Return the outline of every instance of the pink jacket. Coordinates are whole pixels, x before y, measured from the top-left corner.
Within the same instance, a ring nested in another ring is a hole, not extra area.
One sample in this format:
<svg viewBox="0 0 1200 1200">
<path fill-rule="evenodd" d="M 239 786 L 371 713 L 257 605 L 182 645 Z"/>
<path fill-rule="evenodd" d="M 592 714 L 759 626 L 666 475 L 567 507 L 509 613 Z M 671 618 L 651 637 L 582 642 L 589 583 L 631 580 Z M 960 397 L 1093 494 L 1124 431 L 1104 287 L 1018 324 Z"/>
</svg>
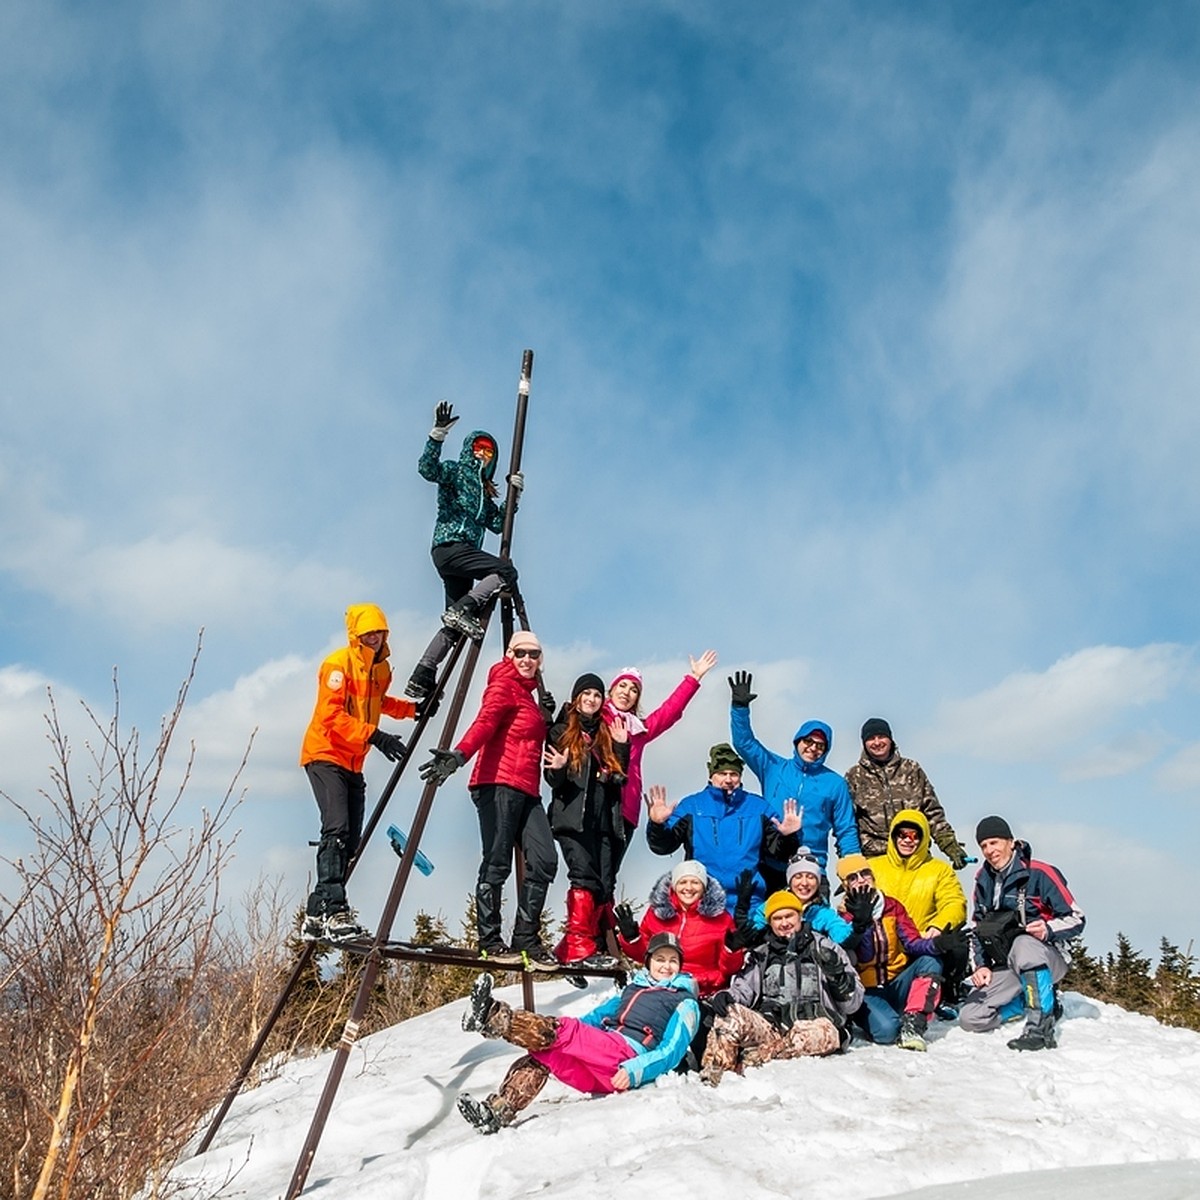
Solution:
<svg viewBox="0 0 1200 1200">
<path fill-rule="evenodd" d="M 699 689 L 701 683 L 689 672 L 662 704 L 644 719 L 644 729 L 629 734 L 629 767 L 621 798 L 622 817 L 632 827 L 638 826 L 642 809 L 642 755 L 646 744 L 666 731 L 679 721 L 687 705 Z M 616 710 L 608 704 L 606 711 L 611 719 Z"/>
</svg>

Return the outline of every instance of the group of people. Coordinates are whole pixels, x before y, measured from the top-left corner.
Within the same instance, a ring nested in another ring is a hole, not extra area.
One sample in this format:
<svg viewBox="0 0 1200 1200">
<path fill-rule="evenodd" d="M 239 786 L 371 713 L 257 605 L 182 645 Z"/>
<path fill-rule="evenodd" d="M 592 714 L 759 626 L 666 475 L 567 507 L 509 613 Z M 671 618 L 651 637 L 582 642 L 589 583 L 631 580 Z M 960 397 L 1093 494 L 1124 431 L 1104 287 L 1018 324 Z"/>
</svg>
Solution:
<svg viewBox="0 0 1200 1200">
<path fill-rule="evenodd" d="M 515 1011 L 491 997 L 492 976 L 483 973 L 472 993 L 464 1029 L 507 1040 L 527 1051 L 486 1100 L 460 1096 L 459 1111 L 484 1133 L 510 1123 L 552 1075 L 582 1090 L 601 1093 L 638 1087 L 667 1070 L 693 1068 L 706 1085 L 772 1059 L 838 1053 L 853 1038 L 922 1051 L 935 1014 L 980 1032 L 1023 1015 L 1025 1026 L 1007 1045 L 1019 1051 L 1053 1048 L 1059 1008 L 1056 989 L 1085 920 L 1059 870 L 1036 859 L 1000 816 L 985 817 L 975 831 L 983 863 L 976 876 L 970 923 L 957 872 L 972 862 L 919 763 L 901 756 L 887 721 L 874 717 L 862 726 L 862 754 L 844 777 L 827 765 L 834 732 L 818 719 L 799 725 L 788 754 L 768 750 L 752 732 L 753 678 L 742 670 L 731 676 L 730 739 L 710 748 L 706 787 L 673 803 L 660 785 L 642 791 L 642 758 L 647 744 L 679 721 L 717 659 L 711 649 L 698 657 L 662 705 L 642 715 L 642 674 L 626 667 L 607 683 L 593 672 L 579 676 L 560 709 L 542 684 L 543 648 L 534 632 L 522 628 L 489 670 L 478 714 L 452 749 L 435 750 L 419 771 L 437 787 L 474 759 L 468 788 L 480 822 L 481 856 L 475 895 L 480 953 L 500 965 L 608 970 L 620 965 L 613 949 L 644 965 L 619 993 L 580 1020 Z M 372 745 L 391 760 L 405 753 L 402 739 L 379 728 L 380 717 L 416 718 L 435 697 L 436 668 L 457 637 L 481 638 L 486 607 L 518 578 L 509 561 L 481 551 L 484 530 L 500 531 L 505 515 L 494 482 L 496 440 L 476 430 L 454 463 L 441 462 L 441 445 L 457 417 L 442 403 L 418 468 L 440 488 L 432 558 L 447 587 L 442 627 L 414 669 L 402 699 L 389 696 L 387 620 L 376 605 L 353 605 L 346 613 L 348 644 L 321 664 L 317 703 L 301 755 L 322 815 L 316 885 L 308 901 L 303 936 L 332 940 L 364 934 L 345 898 L 345 875 L 363 828 L 364 757 Z M 615 903 L 617 874 L 644 811 L 649 850 L 683 857 L 656 881 L 640 921 L 627 903 Z M 542 913 L 560 854 L 568 870 L 564 935 L 552 950 L 541 940 Z M 518 847 L 526 863 L 510 938 L 502 934 L 501 900 Z M 839 885 L 833 894 L 826 869 L 832 841 Z M 760 783 L 760 794 L 742 786 L 747 766 Z M 511 474 L 509 498 L 515 503 L 523 481 Z"/>
</svg>

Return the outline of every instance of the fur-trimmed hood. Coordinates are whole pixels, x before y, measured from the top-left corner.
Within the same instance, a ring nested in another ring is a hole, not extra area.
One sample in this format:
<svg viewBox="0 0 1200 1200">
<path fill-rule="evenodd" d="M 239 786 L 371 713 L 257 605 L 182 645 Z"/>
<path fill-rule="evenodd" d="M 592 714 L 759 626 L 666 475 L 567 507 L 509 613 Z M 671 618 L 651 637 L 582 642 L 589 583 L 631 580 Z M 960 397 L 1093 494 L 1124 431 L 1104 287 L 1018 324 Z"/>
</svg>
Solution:
<svg viewBox="0 0 1200 1200">
<path fill-rule="evenodd" d="M 671 921 L 679 916 L 681 907 L 671 887 L 671 873 L 667 872 L 659 878 L 652 888 L 649 899 L 649 906 L 660 920 Z M 714 917 L 726 912 L 727 896 L 725 890 L 715 878 L 710 875 L 704 892 L 696 908 L 702 916 Z"/>
</svg>

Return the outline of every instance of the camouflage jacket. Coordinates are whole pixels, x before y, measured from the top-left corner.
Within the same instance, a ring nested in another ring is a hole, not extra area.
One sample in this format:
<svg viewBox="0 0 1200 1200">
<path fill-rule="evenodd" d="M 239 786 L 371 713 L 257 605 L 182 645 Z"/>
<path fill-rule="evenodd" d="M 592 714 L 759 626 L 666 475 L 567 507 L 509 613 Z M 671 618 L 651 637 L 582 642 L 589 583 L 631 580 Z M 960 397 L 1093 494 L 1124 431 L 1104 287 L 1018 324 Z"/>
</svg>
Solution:
<svg viewBox="0 0 1200 1200">
<path fill-rule="evenodd" d="M 923 768 L 914 760 L 903 758 L 893 744 L 892 756 L 882 764 L 871 758 L 864 748 L 859 761 L 847 771 L 845 776 L 851 795 L 863 853 L 868 856 L 886 854 L 888 847 L 888 832 L 893 819 L 902 809 L 916 809 L 925 815 L 929 823 L 932 839 L 951 861 L 966 855 Z"/>
</svg>

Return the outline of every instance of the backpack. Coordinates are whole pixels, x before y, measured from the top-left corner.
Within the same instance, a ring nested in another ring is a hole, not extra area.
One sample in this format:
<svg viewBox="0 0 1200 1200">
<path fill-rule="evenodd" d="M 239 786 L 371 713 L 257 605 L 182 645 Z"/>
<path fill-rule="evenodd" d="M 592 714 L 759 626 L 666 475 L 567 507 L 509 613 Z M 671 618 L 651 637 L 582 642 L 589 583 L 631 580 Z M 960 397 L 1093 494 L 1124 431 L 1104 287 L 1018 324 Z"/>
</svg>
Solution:
<svg viewBox="0 0 1200 1200">
<path fill-rule="evenodd" d="M 1005 967 L 1014 941 L 1024 928 L 1016 910 L 1004 909 L 987 912 L 975 922 L 974 932 L 981 948 L 985 965 L 993 969 Z"/>
</svg>

